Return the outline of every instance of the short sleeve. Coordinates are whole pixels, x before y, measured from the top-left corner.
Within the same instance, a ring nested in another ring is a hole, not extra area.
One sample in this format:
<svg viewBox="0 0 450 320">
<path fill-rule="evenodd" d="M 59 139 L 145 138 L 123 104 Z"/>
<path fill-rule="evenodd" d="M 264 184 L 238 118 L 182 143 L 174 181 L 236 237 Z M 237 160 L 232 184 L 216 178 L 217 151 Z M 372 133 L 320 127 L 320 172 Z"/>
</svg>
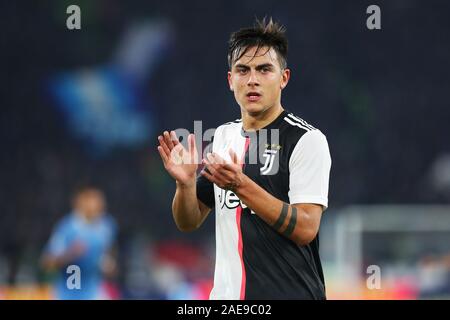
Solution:
<svg viewBox="0 0 450 320">
<path fill-rule="evenodd" d="M 112 246 L 114 242 L 116 239 L 118 231 L 118 226 L 116 220 L 109 214 L 105 214 L 104 220 L 105 230 L 104 239 L 105 237 L 107 246 Z"/>
<path fill-rule="evenodd" d="M 213 208 L 215 203 L 214 194 L 214 190 L 213 183 L 208 180 L 203 176 L 199 175 L 196 182 L 197 198 L 206 205 L 210 208 Z"/>
<path fill-rule="evenodd" d="M 215 204 L 214 184 L 200 174 L 197 178 L 196 182 L 196 186 L 197 198 L 203 203 L 210 208 L 214 208 Z M 220 126 L 214 133 L 214 135 L 211 139 L 210 148 L 211 146 L 211 151 L 215 151 L 215 138 L 218 134 Z M 210 172 L 206 168 L 202 168 L 207 172 Z M 206 148 L 205 150 L 202 152 L 205 152 Z"/>
<path fill-rule="evenodd" d="M 319 130 L 313 130 L 305 133 L 298 141 L 293 151 L 289 160 L 289 200 L 291 204 L 298 203 L 308 203 L 321 204 L 325 210 L 328 206 L 329 177 L 331 168 L 331 158 L 327 140 L 324 134 Z"/>
<path fill-rule="evenodd" d="M 68 227 L 65 221 L 58 224 L 55 228 L 49 240 L 45 249 L 45 252 L 53 256 L 58 256 L 62 254 L 67 250 L 68 244 Z"/>
</svg>

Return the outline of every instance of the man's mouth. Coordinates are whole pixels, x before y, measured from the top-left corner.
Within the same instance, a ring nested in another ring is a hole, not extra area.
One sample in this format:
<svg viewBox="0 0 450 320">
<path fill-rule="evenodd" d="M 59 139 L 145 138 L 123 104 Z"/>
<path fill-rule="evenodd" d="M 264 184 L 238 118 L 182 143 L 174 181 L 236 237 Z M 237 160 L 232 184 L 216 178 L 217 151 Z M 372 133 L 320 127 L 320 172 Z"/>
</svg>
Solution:
<svg viewBox="0 0 450 320">
<path fill-rule="evenodd" d="M 261 98 L 261 94 L 257 92 L 248 92 L 246 95 L 248 100 L 251 102 L 255 102 L 259 100 Z"/>
</svg>

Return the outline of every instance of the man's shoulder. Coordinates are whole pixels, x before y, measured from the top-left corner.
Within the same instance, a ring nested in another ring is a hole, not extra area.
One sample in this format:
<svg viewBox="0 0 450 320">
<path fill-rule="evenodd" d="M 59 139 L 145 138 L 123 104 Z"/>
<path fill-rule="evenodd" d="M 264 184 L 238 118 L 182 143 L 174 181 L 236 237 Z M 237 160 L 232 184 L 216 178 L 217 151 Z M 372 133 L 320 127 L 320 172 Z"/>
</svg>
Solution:
<svg viewBox="0 0 450 320">
<path fill-rule="evenodd" d="M 291 112 L 287 111 L 284 116 L 283 120 L 284 120 L 285 127 L 288 128 L 291 132 L 295 132 L 303 134 L 313 131 L 317 130 L 320 131 L 317 127 L 313 125 L 299 116 Z"/>
<path fill-rule="evenodd" d="M 62 217 L 56 222 L 55 227 L 55 231 L 60 232 L 69 232 L 73 227 L 75 223 L 73 214 L 70 213 Z"/>
<path fill-rule="evenodd" d="M 101 218 L 101 223 L 109 229 L 114 230 L 118 229 L 117 228 L 117 223 L 114 217 L 108 213 L 105 213 Z"/>
<path fill-rule="evenodd" d="M 293 151 L 295 147 L 303 149 L 307 145 L 312 145 L 312 146 L 321 144 L 326 143 L 326 137 L 321 130 L 307 121 L 300 117 L 290 112 L 286 112 L 283 121 L 283 129 L 280 137 L 283 145 L 289 146 L 290 151 Z"/>
<path fill-rule="evenodd" d="M 224 123 L 217 128 L 229 127 L 233 127 L 240 126 L 242 123 L 242 119 L 238 119 Z"/>
<path fill-rule="evenodd" d="M 227 131 L 231 131 L 240 130 L 242 126 L 242 119 L 235 119 L 237 120 L 230 121 L 222 124 L 217 127 L 215 131 L 215 135 L 220 132 Z"/>
</svg>

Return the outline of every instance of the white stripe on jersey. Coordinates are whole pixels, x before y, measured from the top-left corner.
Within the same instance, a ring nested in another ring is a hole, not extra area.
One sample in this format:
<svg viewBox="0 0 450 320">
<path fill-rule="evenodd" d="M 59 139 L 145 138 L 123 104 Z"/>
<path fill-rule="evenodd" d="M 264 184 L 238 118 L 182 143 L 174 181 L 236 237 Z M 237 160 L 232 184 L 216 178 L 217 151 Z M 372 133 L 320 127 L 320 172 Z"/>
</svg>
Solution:
<svg viewBox="0 0 450 320">
<path fill-rule="evenodd" d="M 296 122 L 298 122 L 311 129 L 311 130 L 315 130 L 316 128 L 311 125 L 304 120 L 296 116 L 291 113 L 287 115 L 289 116 L 287 117 L 289 117 Z"/>
<path fill-rule="evenodd" d="M 232 299 L 236 300 L 240 299 L 242 282 L 245 278 L 238 246 L 241 236 L 240 225 L 237 224 L 237 208 L 233 206 L 229 208 L 227 199 L 230 195 L 230 191 L 226 192 L 214 184 L 215 200 L 216 230 L 216 257 L 214 279 L 214 286 L 210 294 L 210 300 L 223 299 Z M 241 135 L 242 123 L 231 122 L 230 124 L 219 126 L 216 130 L 213 143 L 213 151 L 218 154 L 227 161 L 230 161 L 229 148 L 233 149 L 239 157 L 244 154 L 246 138 Z"/>
<path fill-rule="evenodd" d="M 289 118 L 288 117 L 284 117 L 284 120 L 290 124 L 294 126 L 296 126 L 301 128 L 307 131 L 311 131 L 313 129 L 310 129 L 310 128 L 303 125 L 297 122 L 295 122 Z"/>
</svg>

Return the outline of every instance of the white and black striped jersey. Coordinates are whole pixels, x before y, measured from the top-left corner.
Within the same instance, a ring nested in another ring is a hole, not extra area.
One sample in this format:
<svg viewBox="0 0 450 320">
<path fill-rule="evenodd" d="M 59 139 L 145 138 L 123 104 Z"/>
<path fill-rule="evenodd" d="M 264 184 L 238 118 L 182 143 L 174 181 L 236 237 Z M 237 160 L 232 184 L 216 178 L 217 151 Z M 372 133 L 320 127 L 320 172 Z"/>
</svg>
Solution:
<svg viewBox="0 0 450 320">
<path fill-rule="evenodd" d="M 245 206 L 233 192 L 221 189 L 200 175 L 197 179 L 197 198 L 211 208 L 215 208 L 216 226 L 216 261 L 213 290 L 210 295 L 210 299 L 325 299 L 325 284 L 319 254 L 319 241 L 318 236 L 308 245 L 300 246 L 278 232 Z M 243 172 L 265 190 L 280 200 L 290 204 L 301 203 L 310 203 L 319 204 L 327 208 L 328 204 L 328 191 L 331 160 L 327 140 L 323 133 L 303 120 L 284 110 L 271 124 L 255 132 L 244 132 L 241 119 L 220 126 L 216 129 L 211 150 L 229 161 L 229 148 L 233 150 L 244 159 Z"/>
</svg>

